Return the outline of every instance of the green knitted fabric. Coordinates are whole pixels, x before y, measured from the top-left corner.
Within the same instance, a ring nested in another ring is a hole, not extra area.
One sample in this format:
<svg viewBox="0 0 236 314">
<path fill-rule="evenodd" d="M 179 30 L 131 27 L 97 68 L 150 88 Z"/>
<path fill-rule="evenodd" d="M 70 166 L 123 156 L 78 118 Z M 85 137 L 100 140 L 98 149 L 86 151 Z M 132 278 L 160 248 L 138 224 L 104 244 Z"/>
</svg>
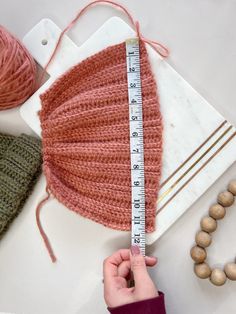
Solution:
<svg viewBox="0 0 236 314">
<path fill-rule="evenodd" d="M 26 199 L 30 193 L 41 170 L 42 159 L 41 154 L 41 141 L 31 136 L 23 134 L 17 137 L 0 133 L 0 238 L 9 226 L 12 221 L 19 213 L 23 206 Z"/>
</svg>

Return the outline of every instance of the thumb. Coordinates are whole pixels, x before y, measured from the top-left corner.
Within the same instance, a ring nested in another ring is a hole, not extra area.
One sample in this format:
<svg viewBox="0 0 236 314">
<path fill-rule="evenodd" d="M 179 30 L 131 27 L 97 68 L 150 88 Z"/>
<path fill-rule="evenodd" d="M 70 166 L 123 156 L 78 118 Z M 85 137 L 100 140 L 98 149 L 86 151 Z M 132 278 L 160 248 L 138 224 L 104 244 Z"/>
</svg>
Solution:
<svg viewBox="0 0 236 314">
<path fill-rule="evenodd" d="M 139 246 L 138 246 L 134 245 L 136 246 L 131 246 L 131 255 L 130 259 L 131 263 L 131 270 L 132 270 L 135 283 L 135 290 L 143 290 L 144 287 L 147 282 L 151 281 L 151 280 L 148 273 L 145 260 L 145 257 L 141 255 Z"/>
</svg>

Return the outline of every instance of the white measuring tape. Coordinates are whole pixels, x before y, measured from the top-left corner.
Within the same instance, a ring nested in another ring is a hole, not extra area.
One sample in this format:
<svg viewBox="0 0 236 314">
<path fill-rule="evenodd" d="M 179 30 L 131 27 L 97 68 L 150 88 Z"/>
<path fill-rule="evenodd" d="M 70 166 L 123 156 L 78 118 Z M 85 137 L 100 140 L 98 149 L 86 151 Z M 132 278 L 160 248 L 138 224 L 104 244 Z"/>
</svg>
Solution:
<svg viewBox="0 0 236 314">
<path fill-rule="evenodd" d="M 131 170 L 132 212 L 131 245 L 139 245 L 141 253 L 145 256 L 145 189 L 144 166 L 144 155 L 143 132 L 142 98 L 140 64 L 140 57 L 139 42 L 138 38 L 134 38 L 126 40 L 126 53 L 127 75 L 128 88 L 129 108 L 130 141 Z"/>
</svg>

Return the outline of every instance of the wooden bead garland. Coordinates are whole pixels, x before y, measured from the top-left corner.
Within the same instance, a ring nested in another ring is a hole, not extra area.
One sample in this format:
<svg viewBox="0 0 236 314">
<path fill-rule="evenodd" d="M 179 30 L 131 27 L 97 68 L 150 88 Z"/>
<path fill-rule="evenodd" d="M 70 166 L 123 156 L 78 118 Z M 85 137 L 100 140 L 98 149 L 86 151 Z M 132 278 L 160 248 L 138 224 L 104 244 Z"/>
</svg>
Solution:
<svg viewBox="0 0 236 314">
<path fill-rule="evenodd" d="M 212 238 L 211 233 L 217 229 L 217 220 L 223 219 L 226 213 L 225 207 L 228 207 L 234 204 L 236 193 L 236 180 L 232 180 L 229 184 L 226 191 L 219 193 L 217 199 L 217 203 L 210 206 L 209 211 L 209 216 L 202 217 L 200 224 L 202 230 L 198 231 L 195 237 L 196 245 L 192 248 L 190 252 L 191 256 L 195 263 L 194 267 L 194 271 L 197 277 L 204 279 L 209 278 L 212 283 L 217 286 L 221 286 L 224 285 L 228 278 L 230 280 L 236 280 L 236 261 L 233 263 L 227 263 L 224 267 L 224 269 L 217 268 L 211 269 L 209 265 L 205 262 L 207 255 L 205 248 L 209 246 L 212 242 Z"/>
</svg>

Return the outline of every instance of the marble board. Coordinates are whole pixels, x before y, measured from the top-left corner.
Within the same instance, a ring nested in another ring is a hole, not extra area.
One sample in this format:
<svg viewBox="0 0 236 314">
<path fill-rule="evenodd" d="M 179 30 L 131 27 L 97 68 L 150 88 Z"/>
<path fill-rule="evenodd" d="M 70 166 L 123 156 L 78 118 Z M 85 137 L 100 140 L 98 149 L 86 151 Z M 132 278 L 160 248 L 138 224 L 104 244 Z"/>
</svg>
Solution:
<svg viewBox="0 0 236 314">
<path fill-rule="evenodd" d="M 164 124 L 164 140 L 163 163 L 161 186 L 157 200 L 156 217 L 156 231 L 147 235 L 146 240 L 147 244 L 151 244 L 159 238 L 215 181 L 236 159 L 236 129 L 221 115 L 168 64 L 168 60 L 164 60 L 151 48 L 147 46 L 152 69 L 157 81 L 159 95 Z M 21 116 L 30 127 L 40 136 L 41 131 L 37 113 L 40 108 L 39 95 L 45 90 L 63 73 L 72 66 L 108 46 L 119 43 L 135 35 L 133 29 L 118 17 L 112 17 L 101 26 L 86 42 L 79 47 L 66 35 L 55 58 L 48 68 L 49 79 L 22 106 L 20 110 Z M 50 19 L 42 19 L 24 38 L 24 43 L 40 66 L 44 67 L 54 47 L 61 30 Z"/>
</svg>

